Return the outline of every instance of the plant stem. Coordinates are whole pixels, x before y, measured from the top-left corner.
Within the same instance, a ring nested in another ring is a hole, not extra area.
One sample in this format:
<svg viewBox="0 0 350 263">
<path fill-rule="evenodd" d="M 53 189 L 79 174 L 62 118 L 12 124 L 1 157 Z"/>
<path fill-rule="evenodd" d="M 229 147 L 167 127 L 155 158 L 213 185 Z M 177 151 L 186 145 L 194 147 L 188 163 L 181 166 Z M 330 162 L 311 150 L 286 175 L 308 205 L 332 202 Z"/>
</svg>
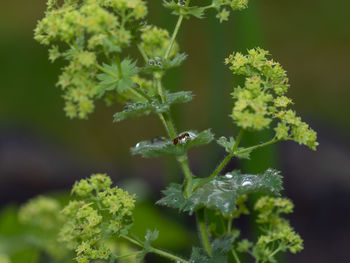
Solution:
<svg viewBox="0 0 350 263">
<path fill-rule="evenodd" d="M 281 246 L 280 246 L 270 254 L 269 257 L 272 257 L 276 254 L 281 250 Z"/>
<path fill-rule="evenodd" d="M 211 256 L 212 254 L 212 250 L 210 245 L 209 234 L 207 228 L 205 217 L 205 209 L 203 208 L 201 209 L 196 210 L 196 217 L 200 235 L 201 237 L 202 244 L 207 253 Z"/>
<path fill-rule="evenodd" d="M 181 167 L 184 174 L 185 179 L 184 182 L 184 186 L 183 191 L 185 199 L 186 198 L 190 197 L 192 192 L 192 182 L 193 176 L 188 163 L 187 155 L 182 155 L 177 158 L 177 160 Z M 159 119 L 160 118 L 163 124 L 166 129 L 169 136 L 172 139 L 177 137 L 177 133 L 174 125 L 171 119 L 170 114 L 171 113 L 161 113 L 163 114 L 159 114 Z"/>
<path fill-rule="evenodd" d="M 192 192 L 192 182 L 193 176 L 188 163 L 187 156 L 185 155 L 183 155 L 177 158 L 177 159 L 181 166 L 184 173 L 185 178 L 184 183 L 183 193 L 185 198 L 189 198 L 191 196 Z"/>
<path fill-rule="evenodd" d="M 144 50 L 140 44 L 137 44 L 137 47 L 140 52 L 140 53 L 142 56 L 146 64 L 147 62 L 148 64 L 149 59 L 147 55 Z"/>
<path fill-rule="evenodd" d="M 162 77 L 162 73 L 155 73 L 154 77 L 158 93 L 161 98 L 163 104 L 164 103 L 166 102 L 166 99 L 163 88 L 161 81 Z"/>
<path fill-rule="evenodd" d="M 185 179 L 184 182 L 184 190 L 183 188 L 184 197 L 186 198 L 190 197 L 190 196 L 192 192 L 192 180 L 193 176 L 188 164 L 187 155 L 182 155 L 177 158 L 177 159 L 183 171 Z M 170 112 L 166 112 L 166 113 L 159 114 L 159 116 L 169 135 L 170 139 L 173 139 L 177 137 L 177 134 L 176 129 L 171 118 Z M 166 97 L 165 99 L 163 87 L 161 83 L 162 74 L 157 75 L 159 76 L 154 76 L 157 88 L 159 94 L 162 99 L 162 102 L 165 103 L 166 101 Z"/>
<path fill-rule="evenodd" d="M 189 263 L 188 261 L 184 259 L 170 253 L 163 250 L 158 249 L 154 248 L 151 247 L 151 252 L 152 252 L 159 255 L 172 260 L 177 261 L 175 262 Z"/>
<path fill-rule="evenodd" d="M 240 260 L 234 248 L 231 250 L 231 251 L 236 263 L 240 263 Z"/>
<path fill-rule="evenodd" d="M 230 234 L 231 234 L 232 229 L 232 225 L 233 219 L 231 216 L 228 220 L 227 225 L 227 233 Z"/>
<path fill-rule="evenodd" d="M 281 139 L 277 139 L 273 138 L 273 139 L 267 142 L 263 143 L 253 146 L 243 149 L 235 153 L 235 155 L 237 155 L 247 152 L 252 151 L 259 148 L 271 145 L 272 144 L 276 143 L 280 141 L 281 141 Z"/>
<path fill-rule="evenodd" d="M 118 70 L 120 80 L 122 77 L 123 79 L 123 74 L 121 64 L 120 57 L 118 53 L 116 55 L 116 59 Z"/>
<path fill-rule="evenodd" d="M 234 152 L 237 150 L 241 141 L 244 131 L 242 128 L 241 130 L 240 130 L 235 143 L 232 150 Z"/>
<path fill-rule="evenodd" d="M 172 260 L 184 263 L 189 263 L 188 261 L 184 259 L 170 253 L 163 250 L 158 249 L 153 247 L 150 247 L 149 251 L 151 252 Z M 131 237 L 123 235 L 120 236 L 126 240 L 127 240 L 133 244 L 138 246 L 144 248 L 144 245 L 140 242 L 136 240 Z"/>
<path fill-rule="evenodd" d="M 183 20 L 183 15 L 180 15 L 179 17 L 173 33 L 168 47 L 164 56 L 164 60 L 168 59 L 169 56 L 172 48 L 173 46 L 177 35 Z"/>
<path fill-rule="evenodd" d="M 202 182 L 198 184 L 194 190 L 195 190 L 212 180 L 222 171 L 230 160 L 235 156 L 235 152 L 237 149 L 242 138 L 244 131 L 241 129 L 234 145 L 232 149 L 232 152 L 227 155 L 222 162 L 221 162 L 210 176 L 203 180 L 202 181 Z"/>
<path fill-rule="evenodd" d="M 114 256 L 114 260 L 128 257 L 135 256 L 143 252 L 141 251 L 136 251 L 138 252 L 133 252 L 126 254 L 118 256 L 116 255 Z"/>
</svg>

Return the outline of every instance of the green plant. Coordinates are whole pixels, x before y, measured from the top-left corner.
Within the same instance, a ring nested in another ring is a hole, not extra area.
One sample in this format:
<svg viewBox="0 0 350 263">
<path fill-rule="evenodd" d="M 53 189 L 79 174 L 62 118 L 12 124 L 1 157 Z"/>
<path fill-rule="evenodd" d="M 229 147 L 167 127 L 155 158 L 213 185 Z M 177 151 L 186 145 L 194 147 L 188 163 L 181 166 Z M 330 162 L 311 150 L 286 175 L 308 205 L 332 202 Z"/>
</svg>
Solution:
<svg viewBox="0 0 350 263">
<path fill-rule="evenodd" d="M 35 31 L 35 40 L 50 47 L 49 56 L 52 61 L 61 58 L 67 61 L 57 84 L 64 91 L 65 110 L 68 117 L 86 119 L 94 109 L 96 100 L 103 99 L 108 106 L 117 102 L 124 105 L 124 109 L 114 115 L 114 122 L 155 113 L 164 125 L 167 136 L 139 143 L 131 149 L 132 154 L 145 157 L 174 156 L 180 165 L 184 177 L 183 184 L 172 184 L 163 192 L 164 197 L 156 203 L 196 216 L 202 247 L 193 247 L 191 255 L 185 258 L 155 247 L 151 244 L 158 236 L 158 231 L 148 231 L 144 239 L 136 238 L 129 230 L 133 222 L 134 196 L 116 187 L 111 188 L 112 183 L 107 175 L 97 174 L 76 183 L 71 191 L 78 199 L 70 202 L 57 217 L 51 215 L 60 207 L 54 200 L 40 198 L 32 201 L 21 209 L 20 218 L 25 223 L 45 227 L 57 235 L 59 239 L 49 242 L 43 242 L 43 249 L 53 257 L 66 256 L 73 250 L 75 260 L 81 263 L 97 259 L 114 262 L 126 259 L 130 262 L 142 260 L 147 253 L 154 253 L 174 261 L 186 263 L 221 262 L 241 262 L 244 254 L 250 255 L 258 262 L 276 262 L 276 255 L 280 252 L 298 253 L 303 247 L 303 241 L 282 215 L 292 212 L 293 206 L 290 200 L 278 197 L 282 189 L 282 178 L 278 171 L 271 169 L 256 175 L 232 171 L 222 176 L 222 171 L 232 158 L 249 159 L 251 151 L 282 141 L 291 140 L 315 150 L 317 146 L 316 133 L 289 108 L 293 101 L 286 96 L 289 85 L 286 73 L 279 63 L 272 60 L 268 52 L 260 48 L 249 49 L 245 55 L 235 51 L 224 61 L 234 75 L 244 76 L 244 84 L 234 88 L 232 94 L 234 104 L 231 116 L 238 133 L 229 137 L 220 137 L 216 141 L 228 154 L 206 178 L 196 177 L 190 169 L 187 152 L 191 147 L 204 145 L 214 141 L 214 135 L 210 129 L 201 132 L 189 131 L 178 132 L 173 123 L 170 111 L 172 104 L 190 102 L 193 95 L 190 91 L 169 92 L 163 85 L 163 77 L 167 71 L 182 64 L 188 56 L 180 51 L 176 38 L 184 19 L 203 18 L 207 9 L 215 9 L 220 22 L 228 20 L 230 12 L 247 8 L 248 0 L 213 0 L 208 5 L 196 6 L 190 4 L 190 0 L 164 0 L 163 5 L 179 18 L 172 34 L 156 26 L 144 23 L 147 13 L 146 1 L 141 0 L 49 0 L 46 15 L 39 23 Z M 235 228 L 234 221 L 241 216 L 252 213 L 261 232 L 254 242 L 241 238 L 239 230 Z M 270 141 L 247 147 L 240 145 L 246 131 L 259 131 L 272 128 L 275 134 Z M 144 63 L 139 63 L 128 54 L 128 48 L 133 46 L 137 48 Z M 260 194 L 252 209 L 245 203 L 252 194 Z M 62 255 L 54 255 L 57 240 L 63 244 Z M 121 249 L 126 242 L 131 244 L 125 250 Z"/>
</svg>

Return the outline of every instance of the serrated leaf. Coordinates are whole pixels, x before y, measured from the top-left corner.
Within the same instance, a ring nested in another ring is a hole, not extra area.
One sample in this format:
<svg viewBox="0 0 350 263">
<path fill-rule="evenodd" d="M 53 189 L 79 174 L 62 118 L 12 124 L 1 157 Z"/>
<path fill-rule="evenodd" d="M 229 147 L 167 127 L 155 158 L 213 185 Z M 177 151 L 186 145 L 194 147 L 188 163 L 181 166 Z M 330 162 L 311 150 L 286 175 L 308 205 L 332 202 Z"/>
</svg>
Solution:
<svg viewBox="0 0 350 263">
<path fill-rule="evenodd" d="M 197 248 L 193 248 L 191 258 L 189 262 L 194 263 L 228 263 L 227 254 L 232 248 L 233 246 L 234 237 L 232 236 L 225 236 L 214 240 L 211 244 L 212 252 L 212 256 L 209 256 L 203 249 Z"/>
<path fill-rule="evenodd" d="M 179 91 L 181 92 L 169 93 L 166 96 L 167 103 L 172 104 L 182 103 L 186 103 L 192 100 L 193 98 L 193 93 L 189 91 Z"/>
<path fill-rule="evenodd" d="M 162 70 L 164 71 L 172 68 L 180 66 L 187 57 L 187 54 L 185 53 L 181 53 L 173 58 L 164 60 L 160 58 L 151 58 L 146 66 L 141 69 L 143 73 L 153 73 Z"/>
<path fill-rule="evenodd" d="M 151 247 L 151 243 L 157 239 L 158 239 L 159 233 L 160 232 L 156 229 L 152 231 L 151 230 L 147 230 L 147 232 L 145 236 L 144 249 L 149 250 Z"/>
<path fill-rule="evenodd" d="M 165 112 L 169 110 L 169 105 L 167 104 L 159 104 L 155 102 L 150 103 L 146 102 L 147 103 L 138 102 L 136 103 L 129 103 L 125 106 L 123 111 L 118 113 L 114 114 L 114 122 L 119 122 L 128 118 L 134 118 L 139 117 L 144 115 L 148 115 L 153 112 L 156 113 L 161 113 Z"/>
<path fill-rule="evenodd" d="M 220 137 L 217 141 L 217 143 L 221 146 L 225 148 L 226 152 L 231 153 L 236 141 L 235 140 L 233 137 L 230 137 L 229 140 L 225 137 L 221 136 L 223 137 Z"/>
<path fill-rule="evenodd" d="M 99 86 L 99 92 L 98 97 L 102 97 L 106 91 L 115 90 L 119 91 L 117 92 L 122 92 L 126 90 L 135 86 L 135 84 L 132 80 L 131 77 L 135 76 L 138 72 L 138 70 L 136 66 L 136 62 L 129 59 L 124 59 L 120 65 L 120 70 L 116 62 L 111 64 L 113 65 L 103 64 L 104 73 L 98 74 L 96 78 L 100 81 Z"/>
<path fill-rule="evenodd" d="M 241 151 L 245 149 L 246 148 L 239 148 L 234 152 L 233 151 L 234 146 L 236 142 L 236 141 L 233 137 L 229 137 L 229 139 L 228 139 L 225 137 L 220 137 L 217 141 L 218 144 L 224 148 L 227 153 L 234 153 L 234 155 L 236 157 L 240 159 L 250 159 L 250 155 L 252 151 L 245 151 L 241 153 L 239 152 Z"/>
<path fill-rule="evenodd" d="M 183 140 L 179 140 L 176 146 L 173 141 L 165 140 L 167 141 L 159 141 L 155 142 L 147 141 L 139 142 L 135 147 L 131 148 L 132 154 L 137 155 L 141 155 L 144 157 L 158 157 L 164 155 L 172 155 L 179 156 L 185 154 L 190 147 L 202 145 L 210 143 L 214 138 L 214 137 L 210 130 L 206 130 L 199 133 L 195 131 L 189 131 L 181 133 L 180 135 L 189 134 L 189 136 L 184 138 Z"/>
<path fill-rule="evenodd" d="M 164 64 L 164 68 L 167 69 L 180 66 L 186 59 L 187 58 L 187 54 L 186 53 L 182 53 L 176 56 L 172 59 L 168 60 L 166 60 Z"/>
<path fill-rule="evenodd" d="M 151 102 L 147 102 L 127 103 L 124 108 L 122 112 L 117 112 L 119 113 L 114 114 L 114 122 L 119 122 L 128 118 L 134 118 L 139 117 L 144 115 L 148 115 L 151 113 L 162 113 L 167 112 L 172 104 L 181 103 L 185 103 L 191 101 L 193 97 L 192 92 L 182 91 L 174 93 L 168 93 L 166 96 L 166 103 L 160 103 L 155 99 Z"/>
<path fill-rule="evenodd" d="M 252 151 L 252 150 L 242 152 L 242 153 L 239 152 L 246 149 L 244 148 L 238 148 L 235 154 L 236 157 L 240 159 L 250 159 L 250 155 Z"/>
<path fill-rule="evenodd" d="M 146 254 L 150 252 L 152 247 L 152 242 L 158 239 L 159 233 L 160 232 L 156 229 L 152 231 L 148 229 L 146 234 L 145 236 L 145 240 L 143 243 L 143 248 L 142 253 L 137 254 L 137 261 L 140 262 L 142 261 Z"/>
<path fill-rule="evenodd" d="M 197 18 L 202 19 L 204 14 L 204 11 L 207 10 L 203 7 L 194 6 L 192 7 L 187 7 L 187 10 L 186 10 L 188 14 L 196 17 Z"/>
<path fill-rule="evenodd" d="M 163 2 L 164 7 L 168 8 L 172 10 L 172 14 L 177 15 L 177 16 L 182 15 L 186 18 L 189 18 L 190 16 L 194 16 L 200 19 L 203 17 L 205 9 L 204 7 L 192 6 L 190 7 L 184 6 L 178 3 L 173 0 L 169 1 L 165 0 Z"/>
<path fill-rule="evenodd" d="M 283 188 L 282 185 L 281 175 L 277 170 L 269 169 L 263 174 L 254 175 L 250 174 L 242 174 L 238 171 L 234 171 L 223 176 L 217 177 L 211 181 L 194 191 L 190 198 L 184 199 L 182 191 L 182 186 L 178 184 L 171 184 L 164 192 L 163 190 L 164 197 L 156 203 L 161 205 L 179 209 L 181 211 L 189 212 L 191 214 L 197 209 L 203 207 L 219 211 L 223 214 L 228 215 L 236 210 L 236 201 L 238 197 L 244 194 L 257 193 L 264 193 L 274 195 L 278 195 Z"/>
</svg>

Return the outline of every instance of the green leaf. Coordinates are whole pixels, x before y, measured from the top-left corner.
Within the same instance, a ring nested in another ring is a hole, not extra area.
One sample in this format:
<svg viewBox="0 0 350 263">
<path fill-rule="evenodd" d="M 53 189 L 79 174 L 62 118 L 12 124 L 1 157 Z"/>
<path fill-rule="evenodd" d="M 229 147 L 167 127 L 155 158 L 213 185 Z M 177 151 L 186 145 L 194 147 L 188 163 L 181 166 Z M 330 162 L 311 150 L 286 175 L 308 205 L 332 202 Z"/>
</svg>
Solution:
<svg viewBox="0 0 350 263">
<path fill-rule="evenodd" d="M 182 53 L 176 56 L 172 59 L 170 59 L 166 60 L 164 64 L 164 68 L 167 69 L 177 67 L 181 65 L 186 59 L 187 58 L 187 54 L 186 53 Z"/>
<path fill-rule="evenodd" d="M 166 104 L 159 104 L 155 102 L 150 103 L 146 102 L 147 103 L 138 102 L 136 103 L 129 103 L 125 106 L 123 111 L 118 113 L 114 114 L 114 122 L 119 122 L 128 118 L 134 118 L 139 117 L 144 115 L 148 115 L 153 112 L 156 113 L 161 113 L 165 112 L 169 110 L 169 106 Z"/>
<path fill-rule="evenodd" d="M 148 252 L 149 253 L 151 250 L 152 246 L 151 246 L 153 241 L 154 241 L 158 238 L 159 234 L 159 232 L 156 228 L 154 231 L 148 230 L 145 236 L 145 240 L 143 243 L 143 249 L 141 254 L 140 252 L 137 256 L 137 261 L 140 262 L 141 262 Z"/>
<path fill-rule="evenodd" d="M 240 153 L 240 151 L 245 150 L 245 148 L 241 148 L 239 147 L 236 152 L 235 155 L 237 158 L 242 159 L 250 159 L 250 155 L 252 151 L 253 150 L 248 150 Z"/>
<path fill-rule="evenodd" d="M 233 148 L 235 144 L 235 139 L 232 137 L 229 138 L 229 140 L 225 137 L 221 136 L 223 137 L 220 137 L 217 141 L 217 142 L 220 146 L 224 147 L 227 153 L 231 153 Z"/>
<path fill-rule="evenodd" d="M 239 158 L 240 159 L 250 159 L 250 155 L 252 151 L 245 151 L 241 153 L 239 152 L 241 151 L 245 149 L 246 148 L 238 148 L 234 153 L 233 150 L 236 140 L 232 137 L 228 137 L 230 138 L 228 139 L 225 137 L 220 137 L 217 141 L 218 144 L 224 148 L 227 153 L 233 153 L 235 157 Z"/>
<path fill-rule="evenodd" d="M 190 147 L 202 145 L 210 143 L 214 138 L 214 137 L 210 130 L 206 130 L 199 133 L 195 131 L 189 131 L 181 133 L 180 135 L 188 134 L 189 136 L 182 139 L 183 140 L 178 140 L 178 142 L 175 146 L 174 141 L 168 141 L 170 140 L 151 142 L 153 141 L 147 141 L 139 142 L 135 147 L 131 148 L 132 154 L 137 155 L 141 155 L 144 157 L 158 157 L 164 155 L 172 155 L 179 156 L 185 154 Z"/>
<path fill-rule="evenodd" d="M 151 246 L 151 243 L 157 239 L 159 235 L 159 231 L 157 229 L 153 230 L 155 231 L 147 230 L 147 232 L 145 236 L 144 249 L 146 250 L 150 250 Z"/>
<path fill-rule="evenodd" d="M 164 197 L 157 202 L 157 204 L 179 209 L 181 211 L 188 212 L 191 214 L 197 209 L 203 207 L 219 211 L 223 214 L 230 215 L 236 210 L 236 201 L 238 197 L 244 194 L 257 193 L 262 193 L 274 195 L 278 195 L 283 188 L 282 185 L 281 175 L 277 170 L 269 169 L 263 174 L 254 175 L 250 174 L 242 174 L 238 171 L 234 171 L 223 176 L 217 177 L 211 181 L 194 191 L 190 198 L 186 199 L 183 197 L 182 190 L 182 186 L 178 184 L 171 184 L 164 192 L 163 190 Z"/>
<path fill-rule="evenodd" d="M 139 117 L 144 115 L 148 115 L 151 113 L 162 113 L 167 112 L 172 104 L 181 103 L 185 103 L 191 101 L 193 97 L 192 92 L 181 91 L 174 93 L 168 93 L 166 96 L 166 103 L 160 103 L 155 99 L 151 102 L 147 102 L 127 103 L 124 108 L 123 112 L 119 112 L 114 115 L 114 122 L 119 122 L 128 118 L 134 118 Z"/>
<path fill-rule="evenodd" d="M 181 92 L 169 93 L 166 95 L 166 99 L 167 103 L 171 105 L 171 104 L 186 103 L 192 100 L 193 98 L 193 93 L 190 91 L 179 91 Z"/>
<path fill-rule="evenodd" d="M 212 256 L 209 256 L 204 250 L 199 248 L 195 248 L 193 249 L 190 261 L 192 263 L 228 263 L 227 254 L 233 247 L 234 237 L 232 236 L 224 236 L 222 237 L 214 240 L 211 244 L 212 252 Z"/>
<path fill-rule="evenodd" d="M 135 84 L 132 80 L 131 77 L 135 76 L 139 71 L 136 66 L 136 62 L 129 59 L 124 59 L 120 64 L 120 69 L 117 63 L 111 63 L 113 65 L 103 64 L 103 73 L 97 75 L 97 79 L 100 81 L 99 86 L 99 92 L 98 97 L 102 97 L 106 91 L 117 90 L 118 92 L 122 92 L 126 90 L 135 86 Z"/>
<path fill-rule="evenodd" d="M 188 18 L 191 16 L 195 16 L 195 17 L 200 19 L 203 18 L 204 13 L 205 9 L 204 7 L 192 6 L 190 7 L 184 6 L 178 3 L 173 0 L 169 1 L 168 0 L 164 0 L 163 3 L 164 6 L 172 10 L 172 14 L 179 16 L 182 15 L 186 18 Z"/>
<path fill-rule="evenodd" d="M 148 64 L 146 64 L 146 66 L 141 69 L 143 73 L 148 73 L 152 74 L 153 73 L 161 70 L 165 71 L 165 70 L 180 66 L 187 57 L 187 54 L 185 53 L 181 53 L 173 58 L 164 60 L 158 57 L 150 59 Z"/>
</svg>

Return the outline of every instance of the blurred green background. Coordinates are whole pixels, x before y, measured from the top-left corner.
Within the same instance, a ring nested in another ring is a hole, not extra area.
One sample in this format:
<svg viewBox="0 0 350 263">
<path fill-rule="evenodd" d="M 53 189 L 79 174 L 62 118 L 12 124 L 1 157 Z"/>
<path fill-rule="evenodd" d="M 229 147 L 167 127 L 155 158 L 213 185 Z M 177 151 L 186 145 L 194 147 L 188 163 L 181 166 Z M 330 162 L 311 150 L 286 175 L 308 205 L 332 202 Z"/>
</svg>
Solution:
<svg viewBox="0 0 350 263">
<path fill-rule="evenodd" d="M 228 169 L 239 167 L 251 172 L 260 172 L 270 166 L 281 168 L 285 177 L 286 195 L 295 201 L 296 210 L 291 219 L 296 228 L 305 239 L 305 251 L 299 255 L 288 257 L 286 262 L 348 262 L 347 249 L 350 243 L 350 215 L 348 203 L 350 199 L 350 124 L 349 112 L 350 86 L 349 68 L 350 52 L 349 1 L 299 0 L 271 1 L 251 1 L 249 10 L 232 14 L 230 22 L 220 24 L 213 13 L 208 13 L 208 19 L 185 21 L 179 40 L 182 48 L 189 56 L 183 67 L 168 74 L 164 83 L 171 90 L 193 90 L 196 96 L 193 102 L 174 109 L 176 123 L 180 130 L 193 129 L 201 130 L 211 127 L 217 136 L 232 134 L 235 130 L 228 115 L 232 106 L 230 95 L 234 82 L 230 73 L 222 62 L 233 50 L 242 50 L 258 46 L 269 50 L 288 72 L 291 84 L 289 95 L 294 99 L 296 111 L 319 133 L 320 148 L 316 153 L 291 143 L 285 143 L 254 154 L 252 159 L 257 162 L 231 163 Z M 175 211 L 155 209 L 147 210 L 151 202 L 160 197 L 159 191 L 171 181 L 181 181 L 181 173 L 172 159 L 147 160 L 129 155 L 129 148 L 139 141 L 159 136 L 164 134 L 161 124 L 154 116 L 112 124 L 112 116 L 119 108 L 106 108 L 102 102 L 88 121 L 70 120 L 65 117 L 61 92 L 55 85 L 61 65 L 49 63 L 46 49 L 34 41 L 32 35 L 37 20 L 42 18 L 46 1 L 1 0 L 0 8 L 0 205 L 18 204 L 37 194 L 68 189 L 76 179 L 87 176 L 93 172 L 107 172 L 120 184 L 125 185 L 150 201 L 140 205 L 139 218 L 147 214 L 149 219 L 141 222 L 153 222 L 161 230 L 161 240 L 169 249 L 172 245 L 168 238 L 173 238 L 182 231 L 192 238 L 194 231 L 192 218 L 177 218 L 178 222 L 168 219 L 177 217 Z M 223 156 L 223 152 L 214 144 L 191 152 L 191 165 L 196 174 L 206 176 Z M 172 32 L 176 18 L 161 6 L 161 0 L 149 0 L 150 13 L 149 22 L 162 25 Z M 173 246 L 182 247 L 187 244 L 181 238 L 173 240 Z M 257 134 L 251 134 L 243 140 L 247 144 L 256 140 Z M 139 224 L 137 232 L 143 234 L 145 226 Z M 181 228 L 179 222 L 186 222 L 187 228 Z M 268 139 L 270 134 L 261 134 Z"/>
</svg>

